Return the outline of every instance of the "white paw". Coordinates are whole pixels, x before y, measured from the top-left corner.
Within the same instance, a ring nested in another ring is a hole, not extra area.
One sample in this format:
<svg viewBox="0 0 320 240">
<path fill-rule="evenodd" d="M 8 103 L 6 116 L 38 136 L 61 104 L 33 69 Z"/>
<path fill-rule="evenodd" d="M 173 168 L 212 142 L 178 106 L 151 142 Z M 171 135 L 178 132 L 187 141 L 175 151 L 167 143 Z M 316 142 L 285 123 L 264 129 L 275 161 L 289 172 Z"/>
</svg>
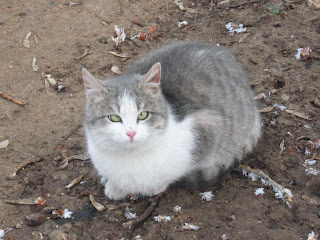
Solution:
<svg viewBox="0 0 320 240">
<path fill-rule="evenodd" d="M 105 191 L 104 189 L 105 194 L 109 199 L 114 200 L 120 200 L 125 198 L 126 196 L 126 194 L 122 191 L 114 186 L 114 185 L 109 182 L 111 181 L 108 181 L 105 186 Z"/>
<path fill-rule="evenodd" d="M 154 189 L 151 190 L 153 191 L 149 191 L 146 195 L 151 197 L 152 196 L 157 195 L 162 192 L 163 192 L 167 189 L 168 185 L 164 185 L 160 186 Z"/>
</svg>

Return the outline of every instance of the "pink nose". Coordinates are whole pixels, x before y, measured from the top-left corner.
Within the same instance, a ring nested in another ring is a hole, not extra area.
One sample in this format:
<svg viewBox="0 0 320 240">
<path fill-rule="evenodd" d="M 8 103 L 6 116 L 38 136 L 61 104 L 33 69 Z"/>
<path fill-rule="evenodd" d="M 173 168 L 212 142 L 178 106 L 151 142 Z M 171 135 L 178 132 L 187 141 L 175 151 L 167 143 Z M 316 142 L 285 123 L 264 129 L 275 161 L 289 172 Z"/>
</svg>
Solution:
<svg viewBox="0 0 320 240">
<path fill-rule="evenodd" d="M 133 141 L 133 139 L 136 134 L 136 132 L 135 131 L 131 131 L 126 133 L 127 135 L 128 137 L 129 135 L 130 140 Z"/>
</svg>

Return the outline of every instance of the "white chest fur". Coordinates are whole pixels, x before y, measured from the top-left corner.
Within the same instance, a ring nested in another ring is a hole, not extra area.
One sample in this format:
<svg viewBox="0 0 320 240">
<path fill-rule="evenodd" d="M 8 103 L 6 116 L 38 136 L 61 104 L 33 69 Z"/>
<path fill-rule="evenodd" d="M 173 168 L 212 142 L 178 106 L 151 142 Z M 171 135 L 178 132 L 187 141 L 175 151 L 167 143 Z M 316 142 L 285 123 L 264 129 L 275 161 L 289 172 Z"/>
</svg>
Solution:
<svg viewBox="0 0 320 240">
<path fill-rule="evenodd" d="M 181 122 L 176 122 L 173 118 L 169 118 L 168 129 L 152 143 L 148 143 L 148 147 L 143 151 L 135 151 L 123 150 L 118 152 L 99 149 L 92 140 L 91 134 L 87 134 L 89 154 L 95 167 L 101 176 L 109 180 L 106 186 L 112 184 L 112 188 L 123 198 L 126 194 L 132 194 L 139 193 L 145 195 L 153 195 L 165 190 L 169 184 L 182 177 L 192 169 L 192 151 L 195 143 L 192 131 L 193 119 L 190 117 Z M 121 198 L 119 196 L 113 198 Z"/>
</svg>

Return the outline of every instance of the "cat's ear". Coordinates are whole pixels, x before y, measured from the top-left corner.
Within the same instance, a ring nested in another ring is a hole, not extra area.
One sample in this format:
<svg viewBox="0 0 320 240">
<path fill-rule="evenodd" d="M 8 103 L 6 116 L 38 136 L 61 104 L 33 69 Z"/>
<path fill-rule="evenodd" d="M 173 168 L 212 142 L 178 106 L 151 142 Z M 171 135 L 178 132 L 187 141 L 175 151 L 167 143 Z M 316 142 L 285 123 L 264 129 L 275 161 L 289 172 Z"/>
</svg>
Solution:
<svg viewBox="0 0 320 240">
<path fill-rule="evenodd" d="M 86 91 L 86 95 L 88 99 L 90 99 L 94 98 L 97 93 L 104 91 L 106 91 L 101 85 L 100 80 L 91 75 L 85 68 L 82 68 L 82 75 L 84 84 Z"/>
<path fill-rule="evenodd" d="M 139 88 L 146 90 L 149 93 L 157 96 L 160 92 L 161 71 L 161 66 L 160 62 L 157 62 L 148 72 L 144 77 L 139 86 Z"/>
</svg>

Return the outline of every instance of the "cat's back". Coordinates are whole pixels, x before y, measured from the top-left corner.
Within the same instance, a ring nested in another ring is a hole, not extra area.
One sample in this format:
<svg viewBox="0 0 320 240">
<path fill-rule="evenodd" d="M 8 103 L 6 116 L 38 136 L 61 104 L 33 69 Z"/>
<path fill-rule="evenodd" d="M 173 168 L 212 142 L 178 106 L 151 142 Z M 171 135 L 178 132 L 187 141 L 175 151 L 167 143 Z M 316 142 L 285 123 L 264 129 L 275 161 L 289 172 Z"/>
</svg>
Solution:
<svg viewBox="0 0 320 240">
<path fill-rule="evenodd" d="M 203 108 L 215 108 L 219 109 L 226 113 L 231 113 L 234 104 L 236 101 L 253 106 L 253 94 L 251 90 L 247 76 L 240 66 L 231 52 L 227 49 L 216 45 L 197 42 L 178 42 L 153 51 L 147 55 L 139 59 L 128 71 L 128 73 L 135 73 L 146 74 L 151 67 L 157 62 L 161 62 L 161 88 L 164 95 L 175 111 L 180 118 L 184 118 L 187 114 Z M 224 105 L 230 109 L 223 111 Z"/>
</svg>

